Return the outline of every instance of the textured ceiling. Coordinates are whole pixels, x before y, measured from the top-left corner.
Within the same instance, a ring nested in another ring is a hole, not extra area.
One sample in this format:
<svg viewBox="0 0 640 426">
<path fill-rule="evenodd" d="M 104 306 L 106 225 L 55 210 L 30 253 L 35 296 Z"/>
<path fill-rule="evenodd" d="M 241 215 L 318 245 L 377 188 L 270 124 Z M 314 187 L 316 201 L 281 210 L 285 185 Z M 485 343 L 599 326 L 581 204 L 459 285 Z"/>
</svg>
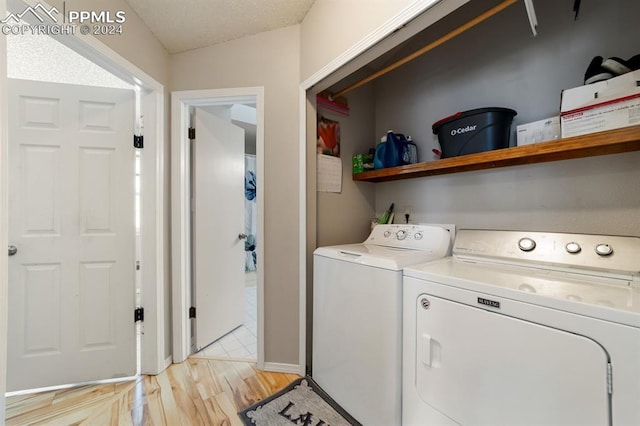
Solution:
<svg viewBox="0 0 640 426">
<path fill-rule="evenodd" d="M 243 37 L 300 23 L 315 0 L 125 0 L 171 54 L 207 46 Z"/>
</svg>

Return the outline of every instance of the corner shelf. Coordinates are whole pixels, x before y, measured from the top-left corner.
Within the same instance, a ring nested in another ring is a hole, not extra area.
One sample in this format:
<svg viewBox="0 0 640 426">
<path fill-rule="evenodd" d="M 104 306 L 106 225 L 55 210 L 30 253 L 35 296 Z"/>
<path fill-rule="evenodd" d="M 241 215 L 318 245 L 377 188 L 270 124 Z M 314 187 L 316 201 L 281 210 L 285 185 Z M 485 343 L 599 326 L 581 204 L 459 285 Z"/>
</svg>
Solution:
<svg viewBox="0 0 640 426">
<path fill-rule="evenodd" d="M 502 149 L 444 159 L 426 163 L 419 163 L 364 172 L 353 174 L 353 181 L 381 182 L 488 169 L 571 159 L 627 152 L 640 150 L 640 126 L 634 126 L 609 131 L 516 147 Z"/>
</svg>

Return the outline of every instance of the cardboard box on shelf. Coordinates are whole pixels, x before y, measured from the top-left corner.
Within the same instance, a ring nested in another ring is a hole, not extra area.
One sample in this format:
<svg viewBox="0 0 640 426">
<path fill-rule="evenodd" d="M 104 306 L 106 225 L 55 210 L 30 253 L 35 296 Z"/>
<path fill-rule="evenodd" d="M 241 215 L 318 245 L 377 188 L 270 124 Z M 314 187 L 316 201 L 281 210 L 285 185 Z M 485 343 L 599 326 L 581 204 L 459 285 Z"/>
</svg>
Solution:
<svg viewBox="0 0 640 426">
<path fill-rule="evenodd" d="M 546 119 L 520 125 L 518 125 L 516 133 L 517 137 L 517 146 L 527 145 L 529 144 L 547 141 L 555 140 L 560 138 L 560 116 L 555 116 Z"/>
<path fill-rule="evenodd" d="M 607 80 L 562 91 L 561 108 L 561 132 L 563 138 L 587 134 L 640 124 L 640 70 L 638 70 Z"/>
</svg>

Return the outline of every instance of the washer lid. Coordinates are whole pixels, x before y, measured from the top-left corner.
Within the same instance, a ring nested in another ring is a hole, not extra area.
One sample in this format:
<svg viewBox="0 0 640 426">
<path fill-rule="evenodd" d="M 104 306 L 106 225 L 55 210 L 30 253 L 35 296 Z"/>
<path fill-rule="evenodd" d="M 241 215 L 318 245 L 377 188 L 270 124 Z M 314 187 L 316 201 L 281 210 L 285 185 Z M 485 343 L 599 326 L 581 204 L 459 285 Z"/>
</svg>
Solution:
<svg viewBox="0 0 640 426">
<path fill-rule="evenodd" d="M 536 268 L 476 261 L 451 257 L 425 264 L 409 266 L 404 271 L 404 276 L 445 285 L 530 303 L 633 326 L 640 327 L 640 290 L 638 283 L 628 280 L 548 270 Z"/>
<path fill-rule="evenodd" d="M 381 268 L 398 271 L 407 266 L 442 258 L 450 254 L 451 238 L 450 231 L 439 226 L 429 225 L 416 225 L 412 224 L 406 225 L 391 224 L 389 225 L 376 225 L 364 243 L 321 247 L 315 250 L 314 254 L 320 256 Z"/>
<path fill-rule="evenodd" d="M 360 244 L 341 245 L 325 247 L 321 247 L 315 250 L 314 255 L 359 264 L 380 268 L 398 271 L 402 270 L 406 266 L 422 263 L 441 258 L 446 254 L 441 251 L 423 250 L 415 250 L 393 247 L 389 247 L 362 243 Z"/>
</svg>

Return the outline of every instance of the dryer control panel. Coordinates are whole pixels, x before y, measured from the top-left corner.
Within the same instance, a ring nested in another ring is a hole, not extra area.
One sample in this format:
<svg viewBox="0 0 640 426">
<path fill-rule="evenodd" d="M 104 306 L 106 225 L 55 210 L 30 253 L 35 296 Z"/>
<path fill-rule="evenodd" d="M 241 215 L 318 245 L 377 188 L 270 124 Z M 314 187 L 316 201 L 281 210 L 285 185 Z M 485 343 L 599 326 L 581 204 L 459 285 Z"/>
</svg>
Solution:
<svg viewBox="0 0 640 426">
<path fill-rule="evenodd" d="M 530 266 L 541 265 L 548 265 L 563 268 L 589 270 L 640 277 L 640 264 L 637 260 L 640 256 L 640 238 L 636 237 L 598 235 L 516 231 L 474 230 L 460 230 L 457 234 L 452 254 L 459 257 L 494 259 L 519 263 L 525 263 Z"/>
</svg>

